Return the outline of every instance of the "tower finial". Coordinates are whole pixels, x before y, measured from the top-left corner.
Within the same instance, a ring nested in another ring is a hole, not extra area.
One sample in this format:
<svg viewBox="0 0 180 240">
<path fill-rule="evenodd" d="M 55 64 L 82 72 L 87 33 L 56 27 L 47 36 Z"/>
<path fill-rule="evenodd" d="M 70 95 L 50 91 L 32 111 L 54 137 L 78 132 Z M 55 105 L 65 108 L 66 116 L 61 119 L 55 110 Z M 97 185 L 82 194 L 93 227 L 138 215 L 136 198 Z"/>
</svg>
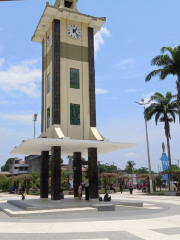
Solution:
<svg viewBox="0 0 180 240">
<path fill-rule="evenodd" d="M 56 0 L 55 4 L 53 5 L 56 7 L 62 8 L 66 8 L 71 9 L 75 11 L 78 11 L 77 6 L 77 4 L 78 0 Z"/>
</svg>

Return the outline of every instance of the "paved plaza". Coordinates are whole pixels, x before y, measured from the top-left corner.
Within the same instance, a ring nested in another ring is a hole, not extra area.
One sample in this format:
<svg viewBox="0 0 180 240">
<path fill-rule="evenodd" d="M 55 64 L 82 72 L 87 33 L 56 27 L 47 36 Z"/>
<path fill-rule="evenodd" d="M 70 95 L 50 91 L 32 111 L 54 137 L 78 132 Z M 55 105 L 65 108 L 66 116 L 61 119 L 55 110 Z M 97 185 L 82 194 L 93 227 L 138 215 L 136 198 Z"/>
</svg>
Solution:
<svg viewBox="0 0 180 240">
<path fill-rule="evenodd" d="M 100 240 L 123 240 L 121 239 L 136 240 L 141 239 L 154 240 L 158 239 L 163 240 L 168 239 L 180 239 L 180 201 L 179 197 L 163 196 L 147 196 L 135 190 L 133 196 L 126 192 L 122 194 L 118 193 L 112 195 L 113 201 L 136 202 L 141 202 L 146 203 L 144 208 L 138 207 L 130 207 L 122 208 L 122 211 L 105 211 L 99 212 L 95 211 L 71 212 L 62 214 L 62 213 L 53 213 L 44 215 L 38 214 L 34 216 L 14 217 L 10 217 L 1 211 L 0 214 L 0 240 L 10 240 L 8 239 L 19 240 L 51 240 L 49 239 L 60 240 L 66 239 L 71 240 L 77 239 L 81 240 L 85 239 Z M 19 200 L 21 196 L 5 194 L 0 194 L 0 207 L 8 201 L 6 200 Z M 38 197 L 28 196 L 26 200 L 34 199 L 38 199 Z"/>
</svg>

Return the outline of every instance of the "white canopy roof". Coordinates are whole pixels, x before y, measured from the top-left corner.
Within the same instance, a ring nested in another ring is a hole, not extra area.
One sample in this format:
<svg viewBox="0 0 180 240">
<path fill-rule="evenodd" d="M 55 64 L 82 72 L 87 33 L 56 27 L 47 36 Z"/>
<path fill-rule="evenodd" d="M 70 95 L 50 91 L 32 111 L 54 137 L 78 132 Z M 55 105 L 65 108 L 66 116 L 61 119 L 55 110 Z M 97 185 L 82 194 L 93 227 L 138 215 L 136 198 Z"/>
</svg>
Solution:
<svg viewBox="0 0 180 240">
<path fill-rule="evenodd" d="M 51 147 L 54 146 L 61 146 L 61 155 L 72 156 L 74 152 L 81 152 L 83 156 L 87 156 L 88 154 L 88 148 L 97 148 L 98 154 L 101 154 L 110 152 L 123 149 L 139 146 L 137 144 L 129 143 L 123 143 L 111 142 L 108 140 L 100 141 L 78 140 L 73 140 L 69 138 L 58 139 L 42 138 L 35 138 L 33 139 L 29 139 L 25 141 L 22 141 L 21 145 L 17 147 L 15 147 L 11 154 L 16 155 L 41 155 L 42 150 L 43 151 L 49 151 L 51 156 Z"/>
</svg>

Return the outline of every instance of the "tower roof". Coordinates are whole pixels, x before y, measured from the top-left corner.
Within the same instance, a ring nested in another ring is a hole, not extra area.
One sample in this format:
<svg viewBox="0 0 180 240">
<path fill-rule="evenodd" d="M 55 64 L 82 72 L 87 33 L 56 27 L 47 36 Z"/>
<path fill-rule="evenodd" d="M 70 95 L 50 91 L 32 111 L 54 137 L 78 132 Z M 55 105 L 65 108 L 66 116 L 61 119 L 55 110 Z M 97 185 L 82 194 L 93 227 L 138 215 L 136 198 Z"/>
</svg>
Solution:
<svg viewBox="0 0 180 240">
<path fill-rule="evenodd" d="M 78 0 L 67 0 L 73 4 L 75 4 L 73 8 L 64 7 L 63 2 L 65 5 L 66 0 L 56 0 L 55 5 L 51 6 L 47 1 L 46 6 L 46 7 L 42 15 L 34 34 L 32 37 L 32 41 L 38 42 L 42 43 L 42 41 L 51 24 L 54 19 L 61 20 L 59 19 L 63 18 L 71 20 L 75 20 L 77 22 L 82 22 L 87 23 L 89 27 L 94 28 L 94 34 L 96 34 L 101 28 L 106 21 L 106 17 L 101 17 L 99 18 L 92 16 L 80 13 L 77 9 L 77 8 L 76 4 Z"/>
</svg>

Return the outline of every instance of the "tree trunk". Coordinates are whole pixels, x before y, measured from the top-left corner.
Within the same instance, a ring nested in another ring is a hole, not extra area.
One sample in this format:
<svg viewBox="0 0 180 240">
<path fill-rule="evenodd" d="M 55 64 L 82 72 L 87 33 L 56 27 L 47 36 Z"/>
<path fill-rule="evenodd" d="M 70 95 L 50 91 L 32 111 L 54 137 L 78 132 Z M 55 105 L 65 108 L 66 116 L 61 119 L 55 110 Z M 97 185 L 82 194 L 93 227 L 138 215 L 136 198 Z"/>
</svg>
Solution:
<svg viewBox="0 0 180 240">
<path fill-rule="evenodd" d="M 179 124 L 180 122 L 180 75 L 178 75 L 177 88 L 178 92 L 177 96 L 179 111 Z"/>
<path fill-rule="evenodd" d="M 168 157 L 169 161 L 169 170 L 171 167 L 171 160 L 170 145 L 170 138 L 169 140 L 170 136 L 170 132 L 168 119 L 166 114 L 165 116 L 164 114 L 165 122 L 165 133 L 167 140 Z M 171 190 L 171 184 L 172 178 L 172 174 L 169 174 L 169 190 Z"/>
<path fill-rule="evenodd" d="M 169 135 L 167 135 L 167 146 L 168 152 L 169 166 L 169 170 L 171 167 L 171 159 L 170 146 Z M 172 179 L 172 174 L 169 174 L 169 180 L 171 183 Z M 170 189 L 170 182 L 169 184 L 169 191 Z"/>
</svg>

